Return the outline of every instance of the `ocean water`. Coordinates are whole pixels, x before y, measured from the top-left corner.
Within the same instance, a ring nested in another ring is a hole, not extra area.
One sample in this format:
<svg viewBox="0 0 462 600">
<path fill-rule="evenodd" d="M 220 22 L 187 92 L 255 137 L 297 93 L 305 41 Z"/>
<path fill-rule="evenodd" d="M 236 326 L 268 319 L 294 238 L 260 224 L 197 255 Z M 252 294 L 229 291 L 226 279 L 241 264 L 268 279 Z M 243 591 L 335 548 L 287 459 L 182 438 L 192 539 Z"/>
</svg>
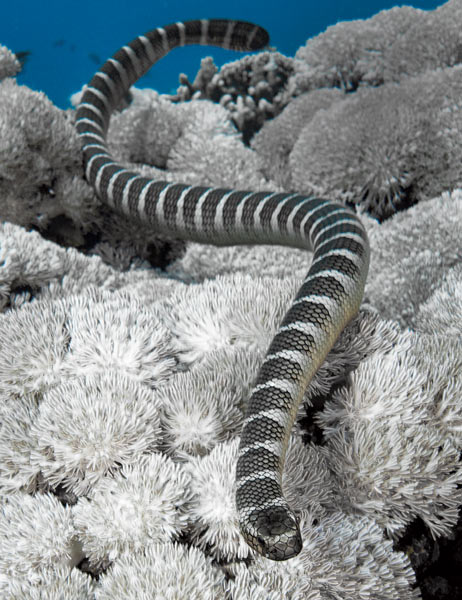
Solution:
<svg viewBox="0 0 462 600">
<path fill-rule="evenodd" d="M 339 21 L 366 18 L 397 4 L 394 0 L 237 0 L 227 3 L 208 0 L 160 0 L 156 2 L 137 0 L 88 0 L 68 1 L 62 0 L 4 1 L 1 12 L 0 42 L 15 52 L 28 52 L 23 72 L 17 80 L 33 89 L 43 91 L 60 108 L 70 107 L 69 96 L 86 84 L 101 64 L 121 46 L 148 29 L 185 19 L 218 17 L 237 18 L 255 22 L 265 27 L 271 34 L 271 45 L 284 54 L 292 56 L 307 40 Z M 220 65 L 238 58 L 240 53 L 205 47 L 190 47 L 176 50 L 154 66 L 148 74 L 137 84 L 141 87 L 151 87 L 162 93 L 173 93 L 178 85 L 178 75 L 182 72 L 193 78 L 199 67 L 201 57 L 213 55 L 216 64 Z M 442 4 L 442 0 L 415 0 L 410 3 L 417 8 L 431 10 Z"/>
</svg>

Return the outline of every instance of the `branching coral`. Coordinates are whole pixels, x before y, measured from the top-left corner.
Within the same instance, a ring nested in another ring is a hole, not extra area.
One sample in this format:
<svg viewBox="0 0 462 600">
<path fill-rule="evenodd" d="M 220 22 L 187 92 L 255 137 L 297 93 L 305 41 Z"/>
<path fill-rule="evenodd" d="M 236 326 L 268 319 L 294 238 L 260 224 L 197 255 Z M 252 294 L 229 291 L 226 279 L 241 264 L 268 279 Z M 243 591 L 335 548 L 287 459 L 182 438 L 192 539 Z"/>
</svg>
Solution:
<svg viewBox="0 0 462 600">
<path fill-rule="evenodd" d="M 249 56 L 225 65 L 218 71 L 211 59 L 202 60 L 201 67 L 192 85 L 185 75 L 181 77 L 182 86 L 178 89 L 177 95 L 171 99 L 184 101 L 193 98 L 209 99 L 222 105 L 230 112 L 233 121 L 247 143 L 255 132 L 259 130 L 265 120 L 275 117 L 288 102 L 288 97 L 285 91 L 286 84 L 293 71 L 293 60 L 276 52 L 263 52 L 256 55 Z"/>
</svg>

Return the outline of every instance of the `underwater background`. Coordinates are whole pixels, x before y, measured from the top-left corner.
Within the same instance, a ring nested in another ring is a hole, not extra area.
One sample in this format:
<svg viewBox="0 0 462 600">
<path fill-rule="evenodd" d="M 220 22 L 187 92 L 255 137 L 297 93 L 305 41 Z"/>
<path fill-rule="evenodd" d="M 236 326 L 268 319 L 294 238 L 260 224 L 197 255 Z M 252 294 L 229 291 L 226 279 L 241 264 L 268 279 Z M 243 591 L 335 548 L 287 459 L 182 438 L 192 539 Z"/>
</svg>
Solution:
<svg viewBox="0 0 462 600">
<path fill-rule="evenodd" d="M 270 32 L 272 46 L 289 57 L 311 37 L 320 33 L 340 20 L 364 19 L 400 3 L 393 0 L 326 0 L 320 1 L 280 0 L 235 0 L 231 3 L 208 0 L 162 0 L 157 2 L 137 0 L 80 0 L 76 2 L 65 2 L 61 0 L 4 2 L 0 27 L 0 43 L 25 57 L 25 65 L 22 73 L 17 77 L 18 82 L 38 91 L 43 91 L 59 108 L 69 108 L 69 96 L 87 83 L 100 65 L 122 45 L 147 30 L 173 22 L 198 18 L 226 17 L 253 21 L 265 27 Z M 139 87 L 151 87 L 162 93 L 174 93 L 178 85 L 178 75 L 184 71 L 191 80 L 199 69 L 201 57 L 212 55 L 218 66 L 238 59 L 239 55 L 234 52 L 208 47 L 191 47 L 186 51 L 174 52 L 157 64 L 139 83 Z M 416 8 L 431 10 L 442 4 L 442 0 L 414 0 L 408 3 Z"/>
</svg>

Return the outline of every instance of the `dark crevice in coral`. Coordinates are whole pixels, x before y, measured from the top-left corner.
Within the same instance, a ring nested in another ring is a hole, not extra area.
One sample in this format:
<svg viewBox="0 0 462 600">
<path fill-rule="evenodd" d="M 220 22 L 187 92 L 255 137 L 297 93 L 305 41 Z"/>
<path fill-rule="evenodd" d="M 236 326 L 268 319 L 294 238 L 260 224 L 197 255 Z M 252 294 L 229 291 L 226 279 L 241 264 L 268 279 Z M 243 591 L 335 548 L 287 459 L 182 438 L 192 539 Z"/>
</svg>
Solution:
<svg viewBox="0 0 462 600">
<path fill-rule="evenodd" d="M 183 253 L 185 249 L 185 243 L 181 240 L 172 240 L 170 241 L 165 241 L 162 245 L 151 243 L 147 245 L 145 258 L 154 268 L 158 268 L 164 271 L 178 256 L 178 255 Z"/>
<path fill-rule="evenodd" d="M 415 519 L 407 528 L 403 536 L 394 545 L 395 550 L 403 552 L 407 555 L 416 574 L 417 586 L 421 591 L 423 600 L 454 600 L 462 597 L 462 519 L 460 511 L 457 525 L 448 537 L 433 539 L 429 529 L 420 518 Z"/>
<path fill-rule="evenodd" d="M 318 412 L 322 411 L 326 403 L 336 391 L 347 384 L 347 380 L 343 379 L 332 386 L 328 394 L 319 394 L 315 395 L 310 398 L 311 405 L 306 404 L 305 406 L 306 416 L 299 421 L 303 431 L 303 440 L 305 444 L 311 443 L 318 446 L 322 446 L 325 444 L 325 440 L 322 428 L 317 425 L 315 417 Z"/>
<path fill-rule="evenodd" d="M 51 494 L 52 494 L 65 506 L 72 506 L 76 504 L 78 500 L 77 495 L 70 491 L 66 489 L 63 485 L 60 484 L 54 488 L 49 490 Z"/>
<path fill-rule="evenodd" d="M 99 581 L 100 575 L 104 572 L 101 570 L 96 570 L 87 557 L 84 557 L 76 566 L 76 568 L 83 573 L 88 575 L 95 581 Z"/>
<path fill-rule="evenodd" d="M 63 247 L 80 247 L 90 243 L 93 236 L 93 234 L 83 234 L 80 228 L 68 217 L 63 214 L 61 214 L 49 220 L 47 226 L 44 228 L 33 227 L 34 230 L 38 231 L 43 238 L 47 240 L 55 243 Z"/>
</svg>

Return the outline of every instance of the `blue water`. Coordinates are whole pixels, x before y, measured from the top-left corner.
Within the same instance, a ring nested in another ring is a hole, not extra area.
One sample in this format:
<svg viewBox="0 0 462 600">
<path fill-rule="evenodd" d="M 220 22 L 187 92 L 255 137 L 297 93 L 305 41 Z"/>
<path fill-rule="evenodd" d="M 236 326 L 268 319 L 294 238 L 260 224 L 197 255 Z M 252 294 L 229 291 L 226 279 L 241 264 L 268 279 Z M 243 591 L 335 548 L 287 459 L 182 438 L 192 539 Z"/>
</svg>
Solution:
<svg viewBox="0 0 462 600">
<path fill-rule="evenodd" d="M 209 17 L 228 17 L 253 21 L 267 28 L 271 36 L 271 44 L 284 54 L 291 56 L 308 38 L 316 35 L 338 21 L 370 17 L 381 10 L 398 4 L 392 0 L 236 0 L 230 2 L 213 2 L 209 0 L 161 0 L 148 2 L 139 0 L 40 0 L 12 1 L 4 0 L 1 12 L 0 43 L 15 51 L 30 51 L 23 73 L 18 77 L 18 81 L 36 90 L 43 90 L 58 107 L 65 108 L 70 107 L 69 96 L 86 84 L 99 66 L 122 45 L 149 29 L 180 20 Z M 154 67 L 138 85 L 154 88 L 163 93 L 174 93 L 178 84 L 178 74 L 182 72 L 193 78 L 199 67 L 201 57 L 212 55 L 217 65 L 239 58 L 239 53 L 213 48 L 189 47 L 174 51 Z M 413 7 L 430 10 L 442 4 L 444 0 L 414 0 Z"/>
</svg>

